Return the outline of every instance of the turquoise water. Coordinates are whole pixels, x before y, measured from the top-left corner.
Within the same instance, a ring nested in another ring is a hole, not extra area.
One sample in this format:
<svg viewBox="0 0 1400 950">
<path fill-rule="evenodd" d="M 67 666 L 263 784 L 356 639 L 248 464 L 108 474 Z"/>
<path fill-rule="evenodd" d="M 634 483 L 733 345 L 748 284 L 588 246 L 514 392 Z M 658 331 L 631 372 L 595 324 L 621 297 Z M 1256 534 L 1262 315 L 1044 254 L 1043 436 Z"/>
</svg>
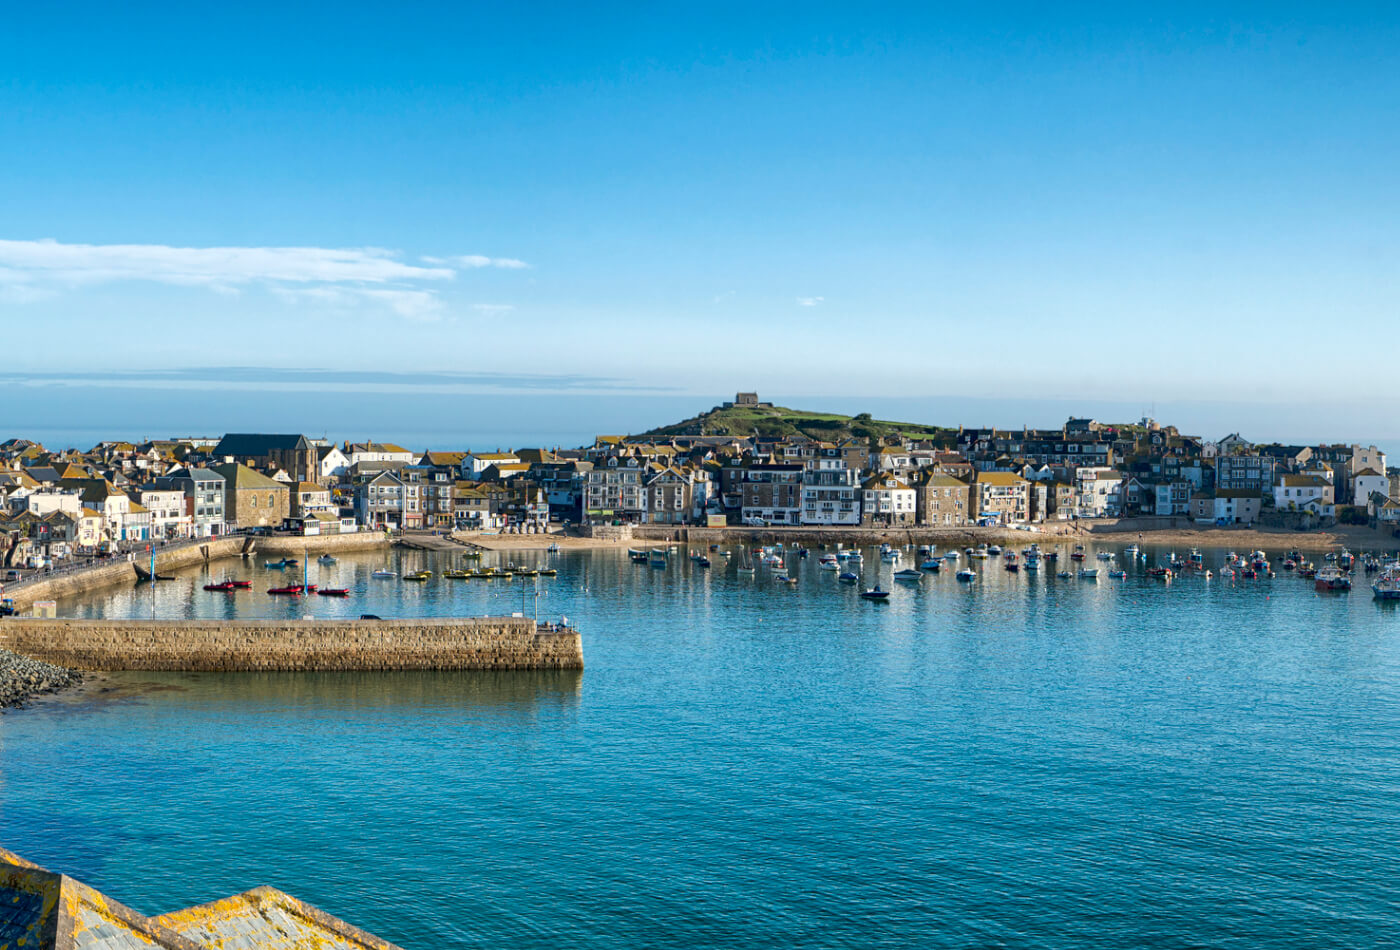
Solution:
<svg viewBox="0 0 1400 950">
<path fill-rule="evenodd" d="M 719 562 L 708 573 L 678 557 L 667 571 L 638 567 L 611 552 L 519 558 L 558 564 L 561 576 L 540 581 L 540 616 L 565 614 L 583 630 L 588 668 L 583 673 L 125 676 L 157 686 L 118 700 L 45 705 L 0 717 L 0 843 L 151 913 L 204 901 L 268 882 L 407 947 L 1358 947 L 1400 943 L 1400 613 L 1361 590 L 1324 596 L 1293 575 L 1255 582 L 1125 580 L 1061 581 L 1051 573 L 1009 575 L 989 561 L 971 586 L 944 574 L 872 605 L 806 560 L 793 590 Z M 110 592 L 61 605 L 67 615 L 287 615 L 373 612 L 388 616 L 534 611 L 521 582 L 370 580 L 381 556 L 342 560 L 321 579 L 360 590 L 352 601 L 279 602 L 260 593 L 272 573 L 229 561 L 232 575 L 255 574 L 259 590 L 229 598 L 197 590 L 208 578 L 194 571 L 154 590 Z M 403 553 L 395 567 L 448 566 L 434 555 Z M 890 571 L 867 554 L 866 574 Z"/>
</svg>

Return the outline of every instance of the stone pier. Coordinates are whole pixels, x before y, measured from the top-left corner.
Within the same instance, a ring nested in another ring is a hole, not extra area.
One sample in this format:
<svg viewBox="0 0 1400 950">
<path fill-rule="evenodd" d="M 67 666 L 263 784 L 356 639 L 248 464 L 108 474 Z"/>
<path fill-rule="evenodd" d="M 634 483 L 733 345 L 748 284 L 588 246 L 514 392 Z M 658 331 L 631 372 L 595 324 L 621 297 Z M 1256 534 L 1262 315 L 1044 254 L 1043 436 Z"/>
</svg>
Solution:
<svg viewBox="0 0 1400 950">
<path fill-rule="evenodd" d="M 214 621 L 8 619 L 0 623 L 0 647 L 50 663 L 87 670 L 185 671 L 190 672 L 583 669 L 581 638 L 576 630 L 540 624 L 528 618 L 506 617 L 377 620 L 268 620 Z"/>
</svg>

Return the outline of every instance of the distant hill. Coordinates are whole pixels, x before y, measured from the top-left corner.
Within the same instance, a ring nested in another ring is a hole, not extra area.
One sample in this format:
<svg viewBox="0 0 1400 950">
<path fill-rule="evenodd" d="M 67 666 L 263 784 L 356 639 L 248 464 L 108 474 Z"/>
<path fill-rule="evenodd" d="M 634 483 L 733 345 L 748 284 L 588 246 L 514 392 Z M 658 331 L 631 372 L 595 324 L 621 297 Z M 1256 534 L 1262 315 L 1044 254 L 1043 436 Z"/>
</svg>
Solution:
<svg viewBox="0 0 1400 950">
<path fill-rule="evenodd" d="M 723 435 L 744 437 L 756 434 L 771 437 L 803 435 L 816 440 L 836 442 L 853 437 L 861 439 L 880 439 L 892 435 L 940 441 L 951 445 L 955 440 L 956 430 L 922 424 L 871 419 L 869 414 L 847 415 L 806 411 L 774 406 L 735 406 L 730 408 L 718 407 L 693 418 L 642 433 L 647 436 L 702 435 Z"/>
</svg>

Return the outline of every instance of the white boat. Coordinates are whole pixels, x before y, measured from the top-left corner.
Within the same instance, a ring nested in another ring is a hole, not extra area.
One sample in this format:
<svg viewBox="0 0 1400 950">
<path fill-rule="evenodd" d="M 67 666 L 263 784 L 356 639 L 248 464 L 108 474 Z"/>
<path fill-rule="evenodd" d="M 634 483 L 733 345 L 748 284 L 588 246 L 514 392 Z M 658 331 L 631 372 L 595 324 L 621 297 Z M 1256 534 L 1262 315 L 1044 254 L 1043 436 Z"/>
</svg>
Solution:
<svg viewBox="0 0 1400 950">
<path fill-rule="evenodd" d="M 1108 561 L 1114 559 L 1115 555 L 1111 552 L 1101 551 L 1096 554 L 1097 559 L 1104 561 Z"/>
<path fill-rule="evenodd" d="M 883 562 L 894 564 L 898 563 L 901 559 L 901 554 L 899 550 L 895 549 L 891 549 L 881 553 L 880 557 Z"/>
<path fill-rule="evenodd" d="M 976 575 L 976 572 L 970 568 L 962 568 L 956 574 L 957 580 L 969 582 L 975 579 Z"/>
<path fill-rule="evenodd" d="M 337 562 L 337 559 L 333 556 L 329 554 L 323 554 L 317 559 L 320 564 L 333 564 Z"/>
<path fill-rule="evenodd" d="M 840 564 L 836 557 L 829 554 L 824 554 L 819 560 L 818 565 L 820 570 L 835 572 L 840 570 Z"/>
<path fill-rule="evenodd" d="M 986 545 L 981 545 L 971 553 L 970 557 L 977 559 L 987 559 L 989 556 L 989 550 Z"/>
<path fill-rule="evenodd" d="M 952 550 L 943 556 L 945 560 L 954 562 L 958 560 L 960 556 L 959 552 L 955 550 Z"/>
<path fill-rule="evenodd" d="M 1099 573 L 1098 569 L 1088 568 L 1083 568 L 1078 571 L 1078 577 L 1082 579 L 1097 579 Z"/>
<path fill-rule="evenodd" d="M 375 578 L 393 578 L 397 576 L 396 572 L 386 569 L 378 569 L 373 571 L 371 576 Z"/>
<path fill-rule="evenodd" d="M 893 576 L 897 579 L 901 580 L 918 582 L 922 580 L 923 575 L 919 570 L 911 568 L 907 568 L 896 571 Z"/>
<path fill-rule="evenodd" d="M 1137 544 L 1130 544 L 1124 549 L 1125 553 L 1130 555 L 1134 555 L 1138 553 L 1140 549 Z"/>
</svg>

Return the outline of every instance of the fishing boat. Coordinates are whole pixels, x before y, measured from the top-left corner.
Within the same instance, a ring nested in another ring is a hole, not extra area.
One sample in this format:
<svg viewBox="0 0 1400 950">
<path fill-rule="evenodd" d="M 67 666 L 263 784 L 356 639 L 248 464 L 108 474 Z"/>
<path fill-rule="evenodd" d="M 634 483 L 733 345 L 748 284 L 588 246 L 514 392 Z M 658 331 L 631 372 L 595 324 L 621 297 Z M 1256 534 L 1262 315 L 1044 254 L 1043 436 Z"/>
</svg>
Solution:
<svg viewBox="0 0 1400 950">
<path fill-rule="evenodd" d="M 971 567 L 960 569 L 956 574 L 957 581 L 969 582 L 974 580 L 976 576 L 976 572 Z"/>
<path fill-rule="evenodd" d="M 710 568 L 712 563 L 708 557 L 702 555 L 695 560 L 696 565 L 701 568 Z"/>
<path fill-rule="evenodd" d="M 838 576 L 838 580 L 845 583 L 856 583 L 859 579 L 859 575 L 854 572 L 847 571 L 842 573 Z"/>
<path fill-rule="evenodd" d="M 1124 552 L 1129 555 L 1136 555 L 1140 549 L 1139 545 L 1134 543 L 1125 547 Z"/>
<path fill-rule="evenodd" d="M 393 578 L 397 576 L 396 572 L 386 569 L 377 569 L 370 574 L 374 578 L 384 579 Z"/>
<path fill-rule="evenodd" d="M 1319 591 L 1349 591 L 1353 585 L 1349 575 L 1338 567 L 1328 567 L 1317 572 L 1315 579 L 1315 589 Z"/>
<path fill-rule="evenodd" d="M 1096 580 L 1099 574 L 1099 570 L 1095 568 L 1080 568 L 1077 573 L 1079 578 L 1084 579 Z"/>
<path fill-rule="evenodd" d="M 1169 567 L 1158 565 L 1147 570 L 1147 575 L 1152 578 L 1169 580 L 1173 578 L 1174 574 L 1173 570 Z"/>
<path fill-rule="evenodd" d="M 865 599 L 875 601 L 885 601 L 889 597 L 889 593 L 881 589 L 878 584 L 872 588 L 868 589 L 861 592 L 860 596 Z"/>
<path fill-rule="evenodd" d="M 858 564 L 863 563 L 863 556 L 859 550 L 852 550 L 849 556 L 849 560 Z"/>
<path fill-rule="evenodd" d="M 407 581 L 418 582 L 424 582 L 428 580 L 432 577 L 432 572 L 425 570 L 418 570 L 404 575 L 403 579 Z"/>
<path fill-rule="evenodd" d="M 898 580 L 920 582 L 923 577 L 922 572 L 916 569 L 910 568 L 906 568 L 894 572 L 893 576 Z"/>
<path fill-rule="evenodd" d="M 648 563 L 649 557 L 648 553 L 644 550 L 632 549 L 628 550 L 629 559 L 634 563 L 644 564 Z"/>
<path fill-rule="evenodd" d="M 740 549 L 740 550 L 740 561 L 737 570 L 738 574 L 744 576 L 751 576 L 757 573 L 753 565 L 750 554 L 747 548 Z"/>
<path fill-rule="evenodd" d="M 319 564 L 328 565 L 337 563 L 337 558 L 329 554 L 323 554 L 317 559 Z"/>
<path fill-rule="evenodd" d="M 1118 569 L 1108 571 L 1108 578 L 1117 580 L 1126 579 L 1127 575 L 1126 570 Z"/>
<path fill-rule="evenodd" d="M 300 596 L 303 591 L 303 585 L 290 585 L 269 589 L 266 593 L 273 595 Z"/>
<path fill-rule="evenodd" d="M 650 553 L 648 562 L 651 567 L 657 569 L 665 569 L 668 565 L 668 559 L 666 551 L 659 549 L 653 549 Z"/>
<path fill-rule="evenodd" d="M 1033 549 L 1025 555 L 1024 566 L 1025 571 L 1030 572 L 1038 572 L 1040 565 L 1041 556 L 1037 550 Z"/>
<path fill-rule="evenodd" d="M 1400 600 L 1400 570 L 1393 568 L 1380 572 L 1372 582 L 1371 587 L 1375 600 Z"/>
<path fill-rule="evenodd" d="M 1050 562 L 1054 562 L 1058 561 L 1059 555 L 1058 551 L 1051 550 L 1044 553 L 1043 555 L 1043 559 Z"/>
<path fill-rule="evenodd" d="M 1084 545 L 1076 543 L 1070 556 L 1074 561 L 1082 561 L 1086 558 Z"/>
<path fill-rule="evenodd" d="M 985 545 L 979 545 L 976 549 L 971 552 L 969 556 L 974 559 L 981 560 L 989 558 L 989 548 Z"/>
<path fill-rule="evenodd" d="M 451 579 L 467 579 L 473 575 L 466 570 L 456 569 L 443 570 L 443 577 Z"/>
<path fill-rule="evenodd" d="M 1056 573 L 1056 577 L 1060 579 L 1072 579 L 1074 575 L 1072 571 L 1066 570 L 1062 570 Z"/>
<path fill-rule="evenodd" d="M 1019 572 L 1019 558 L 1015 551 L 1008 551 L 1003 556 L 1004 569 L 1009 572 Z"/>
<path fill-rule="evenodd" d="M 839 561 L 836 556 L 828 553 L 820 556 L 818 564 L 819 569 L 825 571 L 839 571 Z"/>
<path fill-rule="evenodd" d="M 318 596 L 335 597 L 348 597 L 350 592 L 348 589 L 340 588 L 326 588 L 319 589 L 315 592 Z"/>
</svg>

